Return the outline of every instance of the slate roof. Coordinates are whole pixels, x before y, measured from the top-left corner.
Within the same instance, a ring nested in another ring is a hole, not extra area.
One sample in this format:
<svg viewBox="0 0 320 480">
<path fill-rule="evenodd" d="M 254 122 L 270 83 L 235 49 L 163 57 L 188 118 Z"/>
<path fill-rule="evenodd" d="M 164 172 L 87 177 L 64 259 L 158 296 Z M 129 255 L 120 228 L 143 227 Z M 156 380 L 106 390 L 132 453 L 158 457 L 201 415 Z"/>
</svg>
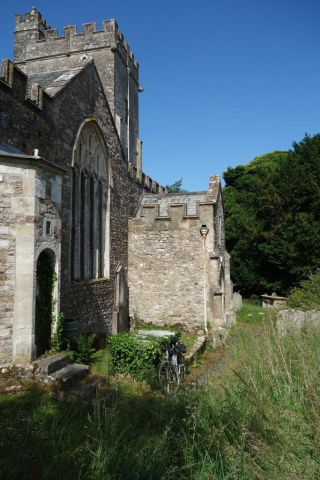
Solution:
<svg viewBox="0 0 320 480">
<path fill-rule="evenodd" d="M 187 215 L 196 215 L 196 206 L 198 202 L 203 202 L 207 201 L 207 191 L 201 192 L 175 193 L 153 194 L 144 194 L 140 205 L 153 204 L 159 204 L 160 216 L 168 216 L 168 204 L 177 203 L 187 203 Z"/>
<path fill-rule="evenodd" d="M 59 70 L 50 72 L 46 72 L 34 73 L 28 75 L 28 95 L 30 98 L 31 92 L 31 88 L 33 84 L 38 83 L 45 91 L 45 92 L 51 96 L 53 96 L 57 93 L 74 77 L 84 68 L 84 66 L 66 70 Z"/>
<path fill-rule="evenodd" d="M 22 151 L 11 146 L 6 144 L 1 144 L 0 147 L 0 153 L 4 153 L 12 155 L 26 155 Z"/>
</svg>

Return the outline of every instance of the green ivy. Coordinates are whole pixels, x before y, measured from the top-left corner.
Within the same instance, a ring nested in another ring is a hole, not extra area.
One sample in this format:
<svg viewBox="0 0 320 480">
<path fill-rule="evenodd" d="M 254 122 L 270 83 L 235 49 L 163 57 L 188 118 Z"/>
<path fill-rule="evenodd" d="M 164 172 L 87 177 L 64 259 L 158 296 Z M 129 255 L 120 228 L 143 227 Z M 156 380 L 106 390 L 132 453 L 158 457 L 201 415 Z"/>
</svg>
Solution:
<svg viewBox="0 0 320 480">
<path fill-rule="evenodd" d="M 63 348 L 63 341 L 64 343 L 63 334 L 63 330 L 65 318 L 65 314 L 61 312 L 58 317 L 58 319 L 55 332 L 51 340 L 51 347 L 57 351 L 58 352 L 60 352 Z"/>
<path fill-rule="evenodd" d="M 57 276 L 55 272 L 52 260 L 47 252 L 42 252 L 38 258 L 37 267 L 37 293 L 36 298 L 35 333 L 35 341 L 37 349 L 37 357 L 43 354 L 50 348 L 51 338 L 51 333 L 53 318 L 53 311 L 55 304 L 53 297 L 53 292 Z"/>
</svg>

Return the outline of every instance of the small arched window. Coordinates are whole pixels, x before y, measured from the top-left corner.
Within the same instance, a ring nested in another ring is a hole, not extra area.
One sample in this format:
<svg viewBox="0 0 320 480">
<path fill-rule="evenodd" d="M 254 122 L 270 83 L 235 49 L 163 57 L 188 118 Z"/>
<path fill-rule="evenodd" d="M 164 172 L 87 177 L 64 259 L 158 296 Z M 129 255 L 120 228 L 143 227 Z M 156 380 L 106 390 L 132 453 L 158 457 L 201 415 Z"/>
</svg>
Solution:
<svg viewBox="0 0 320 480">
<path fill-rule="evenodd" d="M 109 254 L 108 175 L 108 163 L 107 150 L 100 129 L 95 121 L 86 121 L 81 127 L 75 144 L 70 177 L 71 191 L 70 254 L 70 279 L 91 279 L 104 277 L 108 276 L 109 260 Z"/>
</svg>

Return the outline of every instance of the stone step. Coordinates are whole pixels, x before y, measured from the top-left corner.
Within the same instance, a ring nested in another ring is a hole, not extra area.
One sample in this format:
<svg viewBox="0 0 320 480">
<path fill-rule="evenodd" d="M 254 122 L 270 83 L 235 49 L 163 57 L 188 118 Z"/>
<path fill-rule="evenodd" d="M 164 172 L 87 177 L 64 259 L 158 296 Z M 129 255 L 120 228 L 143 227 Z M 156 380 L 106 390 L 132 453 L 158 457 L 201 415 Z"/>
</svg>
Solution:
<svg viewBox="0 0 320 480">
<path fill-rule="evenodd" d="M 85 377 L 89 372 L 89 366 L 80 364 L 71 364 L 57 371 L 48 377 L 52 380 L 56 380 L 59 382 L 61 382 L 64 388 L 69 387 L 73 385 L 78 382 L 81 378 Z"/>
<path fill-rule="evenodd" d="M 86 401 L 96 396 L 100 381 L 98 380 L 94 380 L 89 383 L 77 386 L 68 392 L 68 399 L 71 400 L 77 400 Z"/>
<path fill-rule="evenodd" d="M 63 355 L 55 354 L 57 355 L 52 355 L 48 357 L 42 358 L 38 361 L 35 362 L 37 366 L 37 373 L 43 374 L 47 376 L 52 374 L 57 371 L 60 370 L 68 365 L 68 361 L 66 357 Z"/>
<path fill-rule="evenodd" d="M 196 342 L 188 352 L 188 354 L 184 356 L 186 364 L 187 363 L 188 364 L 192 363 L 193 360 L 196 353 L 201 352 L 204 346 L 206 338 L 205 336 L 202 336 L 198 337 Z"/>
</svg>

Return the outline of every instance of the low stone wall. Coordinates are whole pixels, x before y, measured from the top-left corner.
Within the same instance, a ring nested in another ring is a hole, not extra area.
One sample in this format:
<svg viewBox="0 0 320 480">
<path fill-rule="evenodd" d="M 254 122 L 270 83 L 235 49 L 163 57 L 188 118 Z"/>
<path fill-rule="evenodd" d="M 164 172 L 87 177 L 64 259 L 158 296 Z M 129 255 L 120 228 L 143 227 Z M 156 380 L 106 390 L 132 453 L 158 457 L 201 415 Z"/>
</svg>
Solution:
<svg viewBox="0 0 320 480">
<path fill-rule="evenodd" d="M 315 325 L 320 325 L 320 311 L 313 310 L 311 311 L 305 311 L 305 312 L 297 310 L 290 309 L 280 311 L 277 315 L 276 323 L 278 331 L 280 335 L 286 335 L 289 331 L 293 329 L 300 330 L 303 328 L 312 324 Z"/>
</svg>

